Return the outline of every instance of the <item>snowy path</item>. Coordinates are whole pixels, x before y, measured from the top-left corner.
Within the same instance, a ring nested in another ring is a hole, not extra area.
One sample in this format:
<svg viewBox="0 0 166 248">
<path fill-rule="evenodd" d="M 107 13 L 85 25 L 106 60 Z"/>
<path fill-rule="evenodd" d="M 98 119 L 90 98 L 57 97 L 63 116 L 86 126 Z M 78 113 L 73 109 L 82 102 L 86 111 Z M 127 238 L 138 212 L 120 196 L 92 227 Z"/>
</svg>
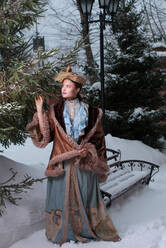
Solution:
<svg viewBox="0 0 166 248">
<path fill-rule="evenodd" d="M 125 234 L 125 235 L 120 243 L 105 242 L 101 241 L 102 242 L 91 242 L 86 244 L 82 244 L 80 243 L 76 244 L 73 242 L 67 243 L 62 245 L 64 246 L 61 247 L 68 248 L 81 247 L 109 248 L 115 248 L 113 247 L 122 248 L 134 248 L 138 247 L 145 248 L 165 248 L 166 246 L 166 219 L 164 224 L 158 221 L 152 224 L 150 224 L 146 226 L 141 226 L 136 229 L 129 229 Z M 45 248 L 60 247 L 57 245 L 55 245 L 51 243 L 48 243 L 44 236 L 44 230 L 40 231 L 39 231 L 34 234 L 28 239 L 23 240 L 19 242 L 12 246 L 10 247 L 13 248 L 34 248 L 40 246 L 40 248 Z"/>
<path fill-rule="evenodd" d="M 109 209 L 109 213 L 122 239 L 119 243 L 105 242 L 92 242 L 84 244 L 80 243 L 76 244 L 72 242 L 64 244 L 62 247 L 71 248 L 77 247 L 100 248 L 112 248 L 166 248 L 166 163 L 166 155 L 146 145 L 139 141 L 134 141 L 121 139 L 107 135 L 106 138 L 107 147 L 114 149 L 121 149 L 122 153 L 122 160 L 129 159 L 140 159 L 149 161 L 160 165 L 160 172 L 155 177 L 155 182 L 132 193 L 125 199 L 123 199 L 113 202 L 111 209 Z M 44 218 L 45 185 L 40 184 L 35 186 L 37 191 L 32 191 L 25 195 L 23 202 L 20 202 L 18 207 L 8 204 L 7 214 L 0 218 L 0 248 L 45 248 L 58 247 L 60 246 L 48 242 L 46 238 L 44 229 L 40 230 L 43 226 L 42 222 Z M 3 155 L 14 160 L 13 162 L 0 156 L 0 180 L 4 181 L 8 177 L 9 169 L 12 167 L 19 172 L 19 176 L 23 175 L 26 172 L 30 173 L 34 176 L 42 176 L 46 167 L 51 148 L 50 146 L 42 150 L 35 148 L 30 140 L 27 140 L 25 147 L 13 146 L 6 150 Z M 26 237 L 31 233 L 32 235 L 20 241 L 20 239 Z M 38 222 L 37 229 L 33 224 Z M 16 162 L 26 163 L 24 165 Z M 34 204 L 32 204 L 34 197 L 35 199 Z M 36 207 L 36 205 L 41 207 Z"/>
<path fill-rule="evenodd" d="M 119 243 L 106 242 L 100 241 L 102 242 L 91 242 L 86 244 L 78 243 L 77 244 L 73 242 L 63 244 L 63 246 L 61 247 L 67 248 L 86 247 L 91 248 L 89 247 L 102 248 L 115 248 L 113 247 L 122 248 L 135 248 L 139 247 L 144 248 L 165 248 L 166 246 L 166 217 L 165 219 L 160 221 L 156 221 L 152 223 L 150 223 L 146 226 L 139 226 L 136 228 L 128 229 L 123 238 Z M 44 230 L 35 233 L 29 238 L 21 241 L 10 247 L 11 248 L 35 248 L 39 246 L 41 247 L 39 248 L 46 248 L 59 247 L 59 246 L 48 242 L 45 238 Z"/>
<path fill-rule="evenodd" d="M 76 243 L 72 242 L 64 244 L 62 247 L 67 248 L 81 247 L 110 248 L 141 248 L 166 248 L 166 186 L 165 182 L 166 174 L 166 166 L 164 163 L 161 167 L 160 172 L 155 178 L 155 182 L 150 184 L 150 186 L 138 190 L 129 196 L 125 199 L 121 199 L 120 201 L 114 202 L 109 212 L 117 228 L 122 239 L 119 243 L 106 242 L 102 241 L 98 242 L 92 242 L 84 244 L 80 243 Z M 42 248 L 60 247 L 47 241 L 44 230 L 39 230 L 41 231 L 36 232 L 28 238 L 20 241 L 11 246 L 10 248 L 35 248 L 39 246 Z"/>
</svg>

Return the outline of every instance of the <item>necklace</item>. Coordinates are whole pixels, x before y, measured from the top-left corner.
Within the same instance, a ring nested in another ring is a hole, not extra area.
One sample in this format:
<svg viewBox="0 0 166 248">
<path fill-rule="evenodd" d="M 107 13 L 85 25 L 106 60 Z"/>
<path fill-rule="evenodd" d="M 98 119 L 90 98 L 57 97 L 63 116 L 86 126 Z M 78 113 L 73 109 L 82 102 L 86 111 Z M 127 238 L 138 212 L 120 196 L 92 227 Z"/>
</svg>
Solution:
<svg viewBox="0 0 166 248">
<path fill-rule="evenodd" d="M 73 121 L 74 120 L 75 112 L 75 104 L 78 103 L 79 99 L 78 98 L 74 98 L 76 99 L 66 100 L 69 106 L 69 115 L 71 120 Z"/>
</svg>

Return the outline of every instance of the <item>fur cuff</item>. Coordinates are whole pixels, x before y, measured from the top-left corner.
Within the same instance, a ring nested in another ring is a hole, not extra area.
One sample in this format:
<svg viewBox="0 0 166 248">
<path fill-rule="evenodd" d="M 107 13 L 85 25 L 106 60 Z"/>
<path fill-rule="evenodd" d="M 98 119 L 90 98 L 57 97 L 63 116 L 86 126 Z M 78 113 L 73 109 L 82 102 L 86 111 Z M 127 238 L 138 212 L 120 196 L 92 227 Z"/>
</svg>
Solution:
<svg viewBox="0 0 166 248">
<path fill-rule="evenodd" d="M 33 118 L 32 122 L 28 123 L 26 127 L 26 129 L 29 133 L 31 137 L 34 144 L 35 145 L 40 148 L 44 148 L 50 141 L 51 140 L 50 133 L 49 123 L 47 114 L 44 111 L 43 118 L 43 123 L 42 127 L 39 127 L 39 122 L 37 112 L 36 112 L 33 117 Z"/>
<path fill-rule="evenodd" d="M 98 175 L 98 179 L 99 183 L 102 183 L 106 181 L 108 176 L 109 175 L 100 175 L 102 174 Z"/>
<path fill-rule="evenodd" d="M 80 155 L 79 154 L 77 150 L 72 150 L 74 151 L 67 152 L 57 155 L 50 160 L 48 166 L 52 166 L 58 163 L 60 163 L 66 160 L 68 160 L 76 157 Z"/>
<path fill-rule="evenodd" d="M 74 150 L 69 152 L 66 152 L 62 154 L 57 155 L 51 159 L 48 165 L 48 168 L 53 168 L 51 169 L 47 169 L 46 172 L 46 176 L 52 176 L 52 177 L 60 175 L 55 171 L 59 169 L 57 167 L 56 169 L 56 164 L 60 163 L 66 160 L 72 159 L 73 158 L 74 165 L 79 168 L 93 172 L 99 175 L 100 181 L 100 182 L 104 182 L 105 181 L 107 177 L 107 173 L 109 172 L 109 167 L 107 164 L 100 160 L 98 156 L 94 145 L 90 143 L 88 143 L 83 146 L 87 148 L 88 152 L 87 156 L 85 158 L 81 158 L 79 155 L 79 154 L 78 150 Z"/>
<path fill-rule="evenodd" d="M 45 172 L 45 176 L 50 177 L 55 177 L 59 176 L 64 175 L 64 169 L 55 167 L 54 169 L 47 169 Z"/>
<path fill-rule="evenodd" d="M 81 157 L 76 158 L 75 165 L 76 166 L 83 169 L 94 172 L 95 173 L 100 175 L 104 175 L 105 176 L 109 171 L 109 166 L 107 164 L 100 160 L 97 154 L 95 147 L 90 143 L 86 143 L 84 147 L 86 147 L 88 149 L 88 153 L 86 157 L 85 158 L 81 158 Z"/>
</svg>

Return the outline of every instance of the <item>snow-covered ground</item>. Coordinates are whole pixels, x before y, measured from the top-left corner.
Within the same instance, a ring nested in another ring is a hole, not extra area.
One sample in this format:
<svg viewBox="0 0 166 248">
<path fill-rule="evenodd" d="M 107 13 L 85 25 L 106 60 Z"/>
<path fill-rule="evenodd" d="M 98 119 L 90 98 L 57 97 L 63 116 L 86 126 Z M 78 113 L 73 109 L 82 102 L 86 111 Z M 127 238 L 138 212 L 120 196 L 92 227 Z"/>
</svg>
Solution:
<svg viewBox="0 0 166 248">
<path fill-rule="evenodd" d="M 32 165 L 37 164 L 35 165 L 42 164 L 44 168 L 48 162 L 50 153 L 52 148 L 52 143 L 48 144 L 46 148 L 42 149 L 35 147 L 30 138 L 28 138 L 24 146 L 16 146 L 12 145 L 7 149 L 6 150 L 2 147 L 0 145 L 0 150 L 3 150 L 3 155 L 17 162 L 26 164 L 27 165 Z"/>
<path fill-rule="evenodd" d="M 45 191 L 46 187 L 45 182 L 41 183 L 37 183 L 32 186 L 34 190 L 29 190 L 21 195 L 22 200 L 17 200 L 18 206 L 13 205 L 6 201 L 6 205 L 7 209 L 3 208 L 4 212 L 3 216 L 0 219 L 0 248 L 6 248 L 21 238 L 23 238 L 44 227 L 44 219 L 43 215 L 45 204 Z M 33 176 L 34 178 L 38 177 L 42 178 L 44 173 L 44 169 L 42 165 L 38 164 L 38 168 L 34 166 L 29 166 L 14 161 L 2 155 L 0 157 L 0 184 L 10 178 L 12 174 L 9 170 L 11 168 L 16 172 L 18 172 L 13 183 L 19 182 L 23 179 L 26 174 Z"/>
<path fill-rule="evenodd" d="M 122 153 L 122 159 L 140 159 L 150 161 L 160 165 L 160 172 L 155 177 L 155 181 L 148 186 L 133 192 L 128 197 L 124 197 L 119 200 L 113 202 L 111 207 L 108 211 L 114 223 L 117 228 L 122 239 L 119 243 L 106 242 L 102 241 L 98 242 L 91 242 L 86 244 L 70 242 L 63 245 L 62 247 L 72 248 L 76 247 L 115 248 L 141 248 L 166 248 L 166 185 L 165 181 L 166 175 L 166 155 L 141 143 L 142 142 L 121 139 L 107 135 L 106 140 L 108 147 L 115 149 L 121 149 Z M 45 189 L 46 185 L 38 183 L 34 186 L 34 190 L 24 195 L 23 200 L 19 201 L 19 206 L 14 206 L 7 203 L 7 212 L 0 219 L 0 248 L 34 248 L 38 247 L 43 248 L 59 247 L 60 246 L 48 242 L 45 236 L 44 225 L 44 207 Z M 34 176 L 42 177 L 49 157 L 51 146 L 43 150 L 36 150 L 29 139 L 24 147 L 12 147 L 4 152 L 4 156 L 0 156 L 0 181 L 5 180 L 8 173 L 8 169 L 12 167 L 19 172 L 21 176 L 27 172 Z M 20 157 L 24 164 L 20 164 Z"/>
</svg>

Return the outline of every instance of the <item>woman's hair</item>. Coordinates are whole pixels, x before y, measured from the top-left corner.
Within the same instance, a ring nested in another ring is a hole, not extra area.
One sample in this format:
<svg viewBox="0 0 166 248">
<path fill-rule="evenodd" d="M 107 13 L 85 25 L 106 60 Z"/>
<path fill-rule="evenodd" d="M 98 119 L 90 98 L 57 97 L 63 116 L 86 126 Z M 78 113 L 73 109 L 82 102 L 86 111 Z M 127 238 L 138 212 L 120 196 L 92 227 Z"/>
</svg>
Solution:
<svg viewBox="0 0 166 248">
<path fill-rule="evenodd" d="M 79 88 L 80 90 L 77 96 L 79 100 L 82 100 L 82 97 L 80 96 L 80 92 L 82 88 L 82 85 L 70 79 L 74 84 L 76 88 Z"/>
<path fill-rule="evenodd" d="M 71 80 L 75 85 L 76 88 L 80 88 L 81 91 L 82 85 L 72 80 Z"/>
</svg>

